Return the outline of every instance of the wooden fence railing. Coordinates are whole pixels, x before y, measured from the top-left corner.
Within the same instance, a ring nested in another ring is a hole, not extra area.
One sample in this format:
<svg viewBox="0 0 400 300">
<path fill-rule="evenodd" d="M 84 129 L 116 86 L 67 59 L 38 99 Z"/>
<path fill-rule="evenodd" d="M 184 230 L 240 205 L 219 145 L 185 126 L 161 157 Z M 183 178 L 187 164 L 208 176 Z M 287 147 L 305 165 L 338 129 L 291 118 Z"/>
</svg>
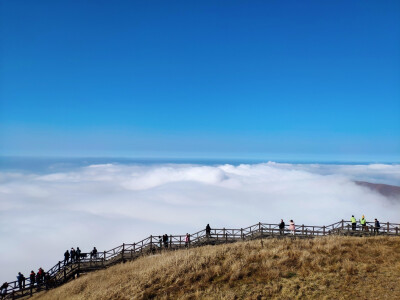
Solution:
<svg viewBox="0 0 400 300">
<path fill-rule="evenodd" d="M 279 228 L 279 224 L 259 223 L 244 228 L 236 229 L 221 228 L 223 229 L 212 229 L 208 236 L 205 230 L 201 230 L 190 235 L 190 239 L 188 243 L 185 242 L 185 235 L 172 235 L 168 236 L 168 243 L 166 248 L 160 236 L 156 236 L 152 235 L 138 242 L 130 244 L 125 243 L 107 251 L 99 252 L 94 258 L 89 255 L 74 262 L 65 263 L 60 261 L 46 272 L 48 276 L 39 282 L 31 282 L 29 278 L 24 279 L 20 287 L 18 281 L 8 282 L 8 287 L 1 291 L 2 299 L 15 299 L 31 295 L 44 289 L 49 289 L 60 285 L 81 274 L 113 265 L 117 263 L 124 262 L 128 260 L 132 260 L 142 255 L 156 253 L 162 250 L 174 250 L 182 248 L 203 246 L 209 244 L 220 244 L 266 237 L 282 237 Z M 368 222 L 369 232 L 361 231 L 361 226 L 357 226 L 356 231 L 352 231 L 351 222 L 343 220 L 327 226 L 295 225 L 295 231 L 288 231 L 288 225 L 286 225 L 283 236 L 306 238 L 318 236 L 323 236 L 343 234 L 374 235 L 374 222 Z M 400 236 L 399 228 L 400 224 L 387 222 L 381 224 L 378 235 Z"/>
</svg>

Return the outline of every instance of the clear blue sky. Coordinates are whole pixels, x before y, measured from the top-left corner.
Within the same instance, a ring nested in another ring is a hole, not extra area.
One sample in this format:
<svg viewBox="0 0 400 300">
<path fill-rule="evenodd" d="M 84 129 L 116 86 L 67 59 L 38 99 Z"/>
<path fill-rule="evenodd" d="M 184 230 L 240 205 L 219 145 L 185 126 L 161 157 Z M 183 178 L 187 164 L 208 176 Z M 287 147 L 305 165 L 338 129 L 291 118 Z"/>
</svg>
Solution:
<svg viewBox="0 0 400 300">
<path fill-rule="evenodd" d="M 0 1 L 1 18 L 0 121 L 0 155 L 76 156 L 151 156 L 222 157 L 227 156 L 268 158 L 281 155 L 294 158 L 301 156 L 356 159 L 363 156 L 375 160 L 400 160 L 400 1 L 90 1 Z"/>
</svg>

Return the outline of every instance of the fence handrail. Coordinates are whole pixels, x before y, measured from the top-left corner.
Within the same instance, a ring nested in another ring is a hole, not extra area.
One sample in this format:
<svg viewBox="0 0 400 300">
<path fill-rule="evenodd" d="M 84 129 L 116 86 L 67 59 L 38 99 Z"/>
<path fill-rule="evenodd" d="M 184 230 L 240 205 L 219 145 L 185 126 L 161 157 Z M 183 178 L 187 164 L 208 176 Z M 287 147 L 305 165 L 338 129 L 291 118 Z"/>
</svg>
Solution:
<svg viewBox="0 0 400 300">
<path fill-rule="evenodd" d="M 106 267 L 107 262 L 114 263 L 114 259 L 118 260 L 124 260 L 125 253 L 129 253 L 133 258 L 132 253 L 139 254 L 148 249 L 152 251 L 156 248 L 165 246 L 164 241 L 159 238 L 163 235 L 151 235 L 135 243 L 126 243 L 102 252 L 98 252 L 94 260 L 92 256 L 80 258 L 75 263 L 65 264 L 64 261 L 60 261 L 50 268 L 46 273 L 50 275 L 50 279 L 58 281 L 61 276 L 61 283 L 70 276 L 73 276 L 80 271 L 80 264 L 84 268 L 85 264 L 100 263 Z M 225 242 L 230 241 L 252 237 L 256 234 L 270 233 L 274 234 L 280 231 L 279 224 L 265 223 L 259 223 L 243 228 L 212 228 L 209 236 L 204 228 L 190 235 L 189 243 L 192 245 L 202 245 L 214 238 L 218 241 L 225 239 Z M 327 226 L 296 224 L 294 232 L 300 233 L 307 236 L 314 235 L 323 236 L 330 235 L 345 229 L 349 230 L 351 225 L 351 221 L 342 220 Z M 24 296 L 24 291 L 30 290 L 32 294 L 32 289 L 36 282 L 31 282 L 29 275 L 24 281 L 23 288 L 20 289 L 18 280 L 9 282 L 5 294 L 14 296 L 20 291 Z M 400 223 L 380 222 L 380 230 L 385 233 L 399 235 Z M 168 235 L 168 246 L 181 247 L 184 241 L 187 247 L 185 240 L 186 235 Z M 377 229 L 374 222 L 365 222 L 370 228 Z M 290 224 L 285 224 L 284 231 L 289 231 Z M 363 227 L 357 224 L 356 228 Z"/>
</svg>

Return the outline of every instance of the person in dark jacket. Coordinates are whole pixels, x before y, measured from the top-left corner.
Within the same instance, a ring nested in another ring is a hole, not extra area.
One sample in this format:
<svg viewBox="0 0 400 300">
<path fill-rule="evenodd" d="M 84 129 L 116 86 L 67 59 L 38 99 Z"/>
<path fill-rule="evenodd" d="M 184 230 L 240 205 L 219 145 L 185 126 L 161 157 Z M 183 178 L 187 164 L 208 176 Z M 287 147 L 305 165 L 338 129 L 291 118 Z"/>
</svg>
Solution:
<svg viewBox="0 0 400 300">
<path fill-rule="evenodd" d="M 76 252 L 74 248 L 71 248 L 70 253 L 70 255 L 71 263 L 75 262 L 76 258 Z"/>
<path fill-rule="evenodd" d="M 2 298 L 6 296 L 7 294 L 7 289 L 9 285 L 7 282 L 4 282 L 2 286 L 1 285 L 0 290 Z"/>
<path fill-rule="evenodd" d="M 168 236 L 166 233 L 164 236 L 163 234 L 163 239 L 165 249 L 166 248 L 168 248 L 168 240 L 169 242 Z"/>
<path fill-rule="evenodd" d="M 95 246 L 91 252 L 91 258 L 97 259 L 97 252 L 98 252 L 96 248 Z"/>
<path fill-rule="evenodd" d="M 79 247 L 77 247 L 75 255 L 77 261 L 79 261 L 81 258 L 81 249 L 80 251 Z"/>
<path fill-rule="evenodd" d="M 285 224 L 282 218 L 281 221 L 279 225 L 279 231 L 280 235 L 284 235 L 285 225 Z"/>
<path fill-rule="evenodd" d="M 40 273 L 36 273 L 36 281 L 37 289 L 40 290 L 41 288 L 41 278 L 39 274 Z"/>
<path fill-rule="evenodd" d="M 206 232 L 206 236 L 208 239 L 211 235 L 211 228 L 209 224 L 208 223 L 205 230 Z"/>
<path fill-rule="evenodd" d="M 34 271 L 32 270 L 30 274 L 30 283 L 31 287 L 33 287 L 35 283 L 36 275 Z"/>
<path fill-rule="evenodd" d="M 68 250 L 66 250 L 66 252 L 64 254 L 64 265 L 68 264 L 70 256 L 70 254 Z"/>
<path fill-rule="evenodd" d="M 47 291 L 51 286 L 51 278 L 49 273 L 45 273 L 44 278 L 45 286 Z"/>
<path fill-rule="evenodd" d="M 20 271 L 17 276 L 18 285 L 20 290 L 23 290 L 21 289 L 25 288 L 25 278 L 24 276 Z"/>
<path fill-rule="evenodd" d="M 374 233 L 378 235 L 379 233 L 380 226 L 380 222 L 375 218 L 374 229 Z"/>
</svg>

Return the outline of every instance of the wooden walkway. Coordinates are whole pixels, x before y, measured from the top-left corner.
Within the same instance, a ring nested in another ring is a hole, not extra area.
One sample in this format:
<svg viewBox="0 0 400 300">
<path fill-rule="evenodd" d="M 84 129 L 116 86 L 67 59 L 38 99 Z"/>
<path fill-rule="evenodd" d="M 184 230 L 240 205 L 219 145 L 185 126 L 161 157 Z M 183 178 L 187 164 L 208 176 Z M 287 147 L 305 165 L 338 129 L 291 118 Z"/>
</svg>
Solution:
<svg viewBox="0 0 400 300">
<path fill-rule="evenodd" d="M 90 255 L 75 262 L 64 265 L 64 261 L 59 261 L 57 264 L 47 271 L 49 278 L 46 283 L 38 284 L 32 284 L 28 277 L 25 281 L 21 290 L 18 285 L 18 281 L 9 282 L 7 290 L 2 299 L 16 299 L 32 295 L 37 292 L 59 286 L 77 277 L 81 274 L 109 267 L 118 263 L 125 262 L 129 260 L 133 260 L 143 255 L 149 255 L 158 253 L 163 251 L 197 247 L 207 245 L 212 245 L 264 238 L 312 238 L 320 236 L 339 235 L 362 236 L 376 236 L 373 229 L 374 223 L 367 223 L 369 231 L 362 231 L 359 225 L 355 231 L 352 230 L 350 221 L 343 220 L 327 226 L 315 226 L 297 225 L 293 236 L 286 226 L 284 235 L 280 235 L 279 224 L 275 224 L 259 223 L 245 228 L 235 229 L 211 229 L 211 234 L 207 236 L 206 231 L 202 230 L 190 235 L 190 242 L 185 244 L 185 235 L 169 235 L 168 248 L 162 243 L 161 236 L 150 236 L 136 243 L 128 244 L 124 244 L 107 251 L 99 252 L 96 258 L 90 258 Z M 387 222 L 382 224 L 378 235 L 393 236 L 400 236 L 399 228 L 400 224 Z"/>
</svg>

